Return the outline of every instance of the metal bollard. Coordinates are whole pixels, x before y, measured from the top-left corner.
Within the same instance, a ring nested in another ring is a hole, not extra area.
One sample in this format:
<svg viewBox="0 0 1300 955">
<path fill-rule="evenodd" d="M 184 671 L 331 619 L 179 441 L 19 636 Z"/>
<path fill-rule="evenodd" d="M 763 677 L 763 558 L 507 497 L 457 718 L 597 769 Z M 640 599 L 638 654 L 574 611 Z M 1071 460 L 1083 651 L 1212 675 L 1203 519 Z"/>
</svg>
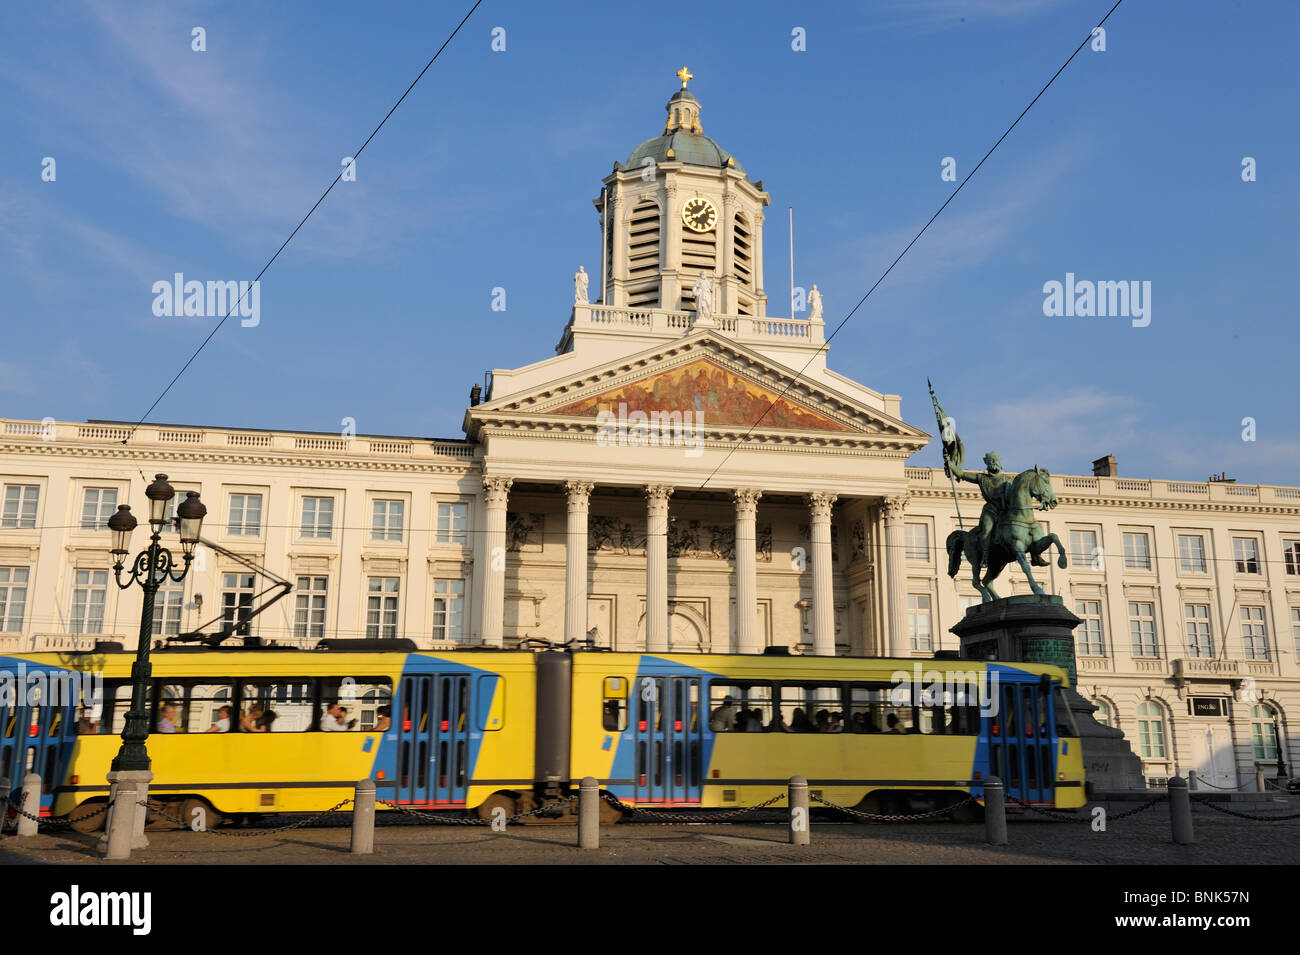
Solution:
<svg viewBox="0 0 1300 955">
<path fill-rule="evenodd" d="M 1195 843 L 1188 783 L 1180 777 L 1169 777 L 1168 784 L 1172 837 L 1175 844 L 1183 845 Z"/>
<path fill-rule="evenodd" d="M 1266 792 L 1266 786 L 1264 773 L 1262 769 L 1257 769 L 1256 776 L 1256 780 L 1257 792 L 1262 793 Z"/>
<path fill-rule="evenodd" d="M 789 844 L 805 846 L 810 845 L 811 839 L 809 809 L 809 796 L 807 779 L 801 776 L 791 776 L 788 782 L 788 793 L 789 813 L 788 832 Z"/>
<path fill-rule="evenodd" d="M 11 780 L 7 777 L 0 777 L 0 836 L 3 836 L 4 830 L 6 826 L 8 817 L 8 802 L 12 789 Z"/>
<path fill-rule="evenodd" d="M 986 831 L 986 842 L 991 845 L 1008 845 L 1008 836 L 1005 809 L 1004 788 L 1000 779 L 995 776 L 988 776 L 984 782 L 984 804 Z"/>
<path fill-rule="evenodd" d="M 1192 769 L 1188 771 L 1187 786 L 1190 792 L 1197 789 L 1196 780 L 1196 771 Z"/>
<path fill-rule="evenodd" d="M 21 806 L 22 813 L 18 818 L 17 833 L 18 837 L 36 836 L 38 829 L 38 822 L 36 818 L 30 818 L 39 815 L 41 788 L 41 777 L 34 773 L 29 773 L 24 776 Z"/>
<path fill-rule="evenodd" d="M 599 828 L 600 794 L 599 785 L 595 777 L 587 776 L 580 781 L 579 795 L 578 844 L 580 849 L 599 849 Z"/>
<path fill-rule="evenodd" d="M 355 787 L 351 836 L 351 854 L 374 854 L 374 840 L 376 789 L 374 781 L 368 778 L 358 781 Z"/>
<path fill-rule="evenodd" d="M 108 815 L 105 851 L 105 858 L 112 860 L 129 860 L 132 847 L 136 814 L 143 810 L 137 805 L 139 797 L 138 783 L 133 779 L 119 780 L 114 786 L 115 799 Z"/>
</svg>

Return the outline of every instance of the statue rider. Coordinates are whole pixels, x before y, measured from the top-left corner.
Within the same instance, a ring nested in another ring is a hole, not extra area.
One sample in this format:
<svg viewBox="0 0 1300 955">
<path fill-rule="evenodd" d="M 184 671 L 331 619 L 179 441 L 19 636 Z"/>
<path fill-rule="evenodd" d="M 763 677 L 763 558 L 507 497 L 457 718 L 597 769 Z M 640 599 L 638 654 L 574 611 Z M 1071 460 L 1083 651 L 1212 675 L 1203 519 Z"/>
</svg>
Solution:
<svg viewBox="0 0 1300 955">
<path fill-rule="evenodd" d="M 985 502 L 978 523 L 978 530 L 981 552 L 981 566 L 987 566 L 989 553 L 993 540 L 993 534 L 998 522 L 1008 517 L 1008 496 L 1015 477 L 1002 471 L 1000 454 L 991 450 L 983 457 L 987 472 L 974 472 L 951 468 L 949 460 L 945 459 L 945 470 L 956 479 L 978 485 Z M 1038 555 L 1032 555 L 1032 564 L 1045 567 L 1049 562 Z"/>
</svg>

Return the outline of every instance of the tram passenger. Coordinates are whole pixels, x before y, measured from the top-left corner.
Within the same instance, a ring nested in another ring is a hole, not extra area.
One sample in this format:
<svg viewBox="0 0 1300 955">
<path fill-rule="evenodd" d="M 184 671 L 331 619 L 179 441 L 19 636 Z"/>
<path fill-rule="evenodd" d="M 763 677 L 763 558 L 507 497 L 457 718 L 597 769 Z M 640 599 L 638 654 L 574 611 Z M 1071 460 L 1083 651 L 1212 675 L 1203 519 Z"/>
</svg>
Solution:
<svg viewBox="0 0 1300 955">
<path fill-rule="evenodd" d="M 240 720 L 240 728 L 242 732 L 265 732 L 266 728 L 262 723 L 264 711 L 263 707 L 259 704 L 250 704 L 249 713 Z"/>
<path fill-rule="evenodd" d="M 817 728 L 808 717 L 802 707 L 796 707 L 793 713 L 789 731 L 796 733 L 812 733 L 817 732 Z"/>
<path fill-rule="evenodd" d="M 745 711 L 743 726 L 745 732 L 763 732 L 762 715 L 760 709 L 754 708 L 749 710 Z"/>
<path fill-rule="evenodd" d="M 222 733 L 230 731 L 231 725 L 232 707 L 228 705 L 222 705 L 218 711 L 218 718 L 206 732 L 209 733 Z"/>
<path fill-rule="evenodd" d="M 336 702 L 330 706 L 326 714 L 321 718 L 320 727 L 322 731 L 334 732 L 351 730 L 356 723 L 355 719 L 347 721 L 347 709 Z"/>
<path fill-rule="evenodd" d="M 887 733 L 896 734 L 903 734 L 905 731 L 897 715 L 890 712 L 886 718 Z"/>
<path fill-rule="evenodd" d="M 161 709 L 156 731 L 159 733 L 176 733 L 177 729 L 175 721 L 175 706 L 171 703 L 164 703 Z"/>
<path fill-rule="evenodd" d="M 92 707 L 84 707 L 81 712 L 81 716 L 77 724 L 77 733 L 80 735 L 86 735 L 97 734 L 99 731 L 100 721 L 94 719 L 94 711 Z"/>
<path fill-rule="evenodd" d="M 739 708 L 731 695 L 724 696 L 723 704 L 711 713 L 709 722 L 710 730 L 714 732 L 729 732 L 734 731 L 739 713 Z"/>
<path fill-rule="evenodd" d="M 836 733 L 842 732 L 844 728 L 844 717 L 843 713 L 839 711 L 831 712 L 830 721 L 830 725 L 829 732 Z"/>
<path fill-rule="evenodd" d="M 391 728 L 391 708 L 387 706 L 382 706 L 377 709 L 377 721 L 372 731 L 378 732 L 382 732 Z M 614 721 L 614 726 L 617 727 L 617 704 L 615 704 Z M 607 729 L 611 727 L 606 726 Z"/>
</svg>

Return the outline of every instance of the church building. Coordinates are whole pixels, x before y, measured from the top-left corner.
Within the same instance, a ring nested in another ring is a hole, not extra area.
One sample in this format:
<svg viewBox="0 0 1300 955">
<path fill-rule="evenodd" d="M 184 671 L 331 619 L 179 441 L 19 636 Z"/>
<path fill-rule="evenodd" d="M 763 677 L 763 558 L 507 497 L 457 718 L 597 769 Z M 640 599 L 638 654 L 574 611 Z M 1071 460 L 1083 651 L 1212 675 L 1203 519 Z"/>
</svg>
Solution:
<svg viewBox="0 0 1300 955">
<path fill-rule="evenodd" d="M 567 319 L 557 315 L 555 354 L 520 368 L 496 370 L 469 394 L 461 438 L 393 437 L 106 421 L 0 421 L 0 652 L 88 648 L 101 639 L 135 646 L 142 592 L 113 585 L 106 520 L 121 503 L 143 512 L 145 484 L 161 471 L 179 491 L 198 490 L 209 509 L 204 532 L 223 552 L 204 547 L 183 586 L 160 590 L 154 628 L 159 639 L 222 617 L 238 625 L 266 587 L 249 562 L 289 580 L 294 591 L 248 626 L 262 639 L 309 648 L 323 637 L 407 637 L 424 649 L 569 645 L 631 651 L 844 654 L 926 658 L 958 646 L 948 629 L 977 597 L 966 568 L 950 580 L 945 540 L 961 524 L 943 471 L 907 465 L 931 435 L 903 418 L 899 395 L 858 383 L 832 370 L 819 290 L 810 291 L 806 317 L 770 315 L 764 280 L 764 222 L 771 196 L 735 156 L 709 137 L 684 67 L 660 133 L 640 144 L 604 178 L 593 201 L 600 225 L 599 267 L 577 272 Z M 1300 706 L 1300 488 L 1120 478 L 1114 460 L 1102 458 L 1091 475 L 1053 475 L 1059 506 L 1043 520 L 1070 548 L 1070 568 L 1036 568 L 1038 582 L 1077 614 L 1079 690 L 1126 733 L 1153 784 L 1192 768 L 1223 787 L 1295 764 L 1286 721 Z M 967 484 L 958 493 L 966 526 L 979 513 L 980 495 Z M 1002 595 L 1029 592 L 1023 575 L 1013 572 L 999 584 Z"/>
</svg>

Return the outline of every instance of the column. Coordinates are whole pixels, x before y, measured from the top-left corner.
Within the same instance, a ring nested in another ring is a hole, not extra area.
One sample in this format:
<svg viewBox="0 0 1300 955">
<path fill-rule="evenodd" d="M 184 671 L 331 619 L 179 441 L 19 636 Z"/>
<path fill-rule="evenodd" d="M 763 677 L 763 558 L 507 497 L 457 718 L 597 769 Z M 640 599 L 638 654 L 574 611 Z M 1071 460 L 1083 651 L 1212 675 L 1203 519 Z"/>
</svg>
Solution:
<svg viewBox="0 0 1300 955">
<path fill-rule="evenodd" d="M 815 655 L 833 656 L 835 651 L 834 615 L 830 519 L 833 505 L 838 496 L 828 492 L 814 492 L 805 497 L 811 511 L 811 558 L 813 577 L 813 642 Z"/>
<path fill-rule="evenodd" d="M 483 479 L 485 520 L 484 551 L 486 566 L 483 571 L 482 641 L 484 645 L 498 647 L 503 646 L 506 545 L 506 513 L 508 492 L 513 482 L 510 478 L 486 475 Z"/>
<path fill-rule="evenodd" d="M 565 640 L 585 639 L 587 628 L 588 559 L 587 555 L 589 499 L 594 486 L 591 482 L 572 481 L 564 483 L 567 495 L 566 574 L 565 609 Z"/>
<path fill-rule="evenodd" d="M 646 487 L 644 492 L 647 503 L 646 626 L 646 652 L 666 652 L 668 648 L 668 597 L 667 544 L 669 500 L 674 488 L 668 486 L 652 485 Z"/>
<path fill-rule="evenodd" d="M 886 570 L 888 601 L 888 616 L 889 656 L 899 657 L 910 655 L 906 618 L 907 608 L 907 576 L 905 554 L 904 516 L 907 499 L 905 495 L 883 499 Z"/>
<path fill-rule="evenodd" d="M 608 209 L 612 224 L 609 253 L 611 260 L 611 276 L 610 293 L 605 297 L 606 305 L 622 307 L 626 305 L 627 251 L 627 224 L 624 220 L 625 207 L 621 188 L 617 188 L 608 197 Z"/>
<path fill-rule="evenodd" d="M 757 503 L 763 492 L 750 488 L 740 488 L 733 492 L 736 509 L 735 541 L 736 607 L 736 642 L 734 653 L 762 653 L 762 636 L 759 632 L 757 616 L 756 558 L 756 519 Z"/>
</svg>

